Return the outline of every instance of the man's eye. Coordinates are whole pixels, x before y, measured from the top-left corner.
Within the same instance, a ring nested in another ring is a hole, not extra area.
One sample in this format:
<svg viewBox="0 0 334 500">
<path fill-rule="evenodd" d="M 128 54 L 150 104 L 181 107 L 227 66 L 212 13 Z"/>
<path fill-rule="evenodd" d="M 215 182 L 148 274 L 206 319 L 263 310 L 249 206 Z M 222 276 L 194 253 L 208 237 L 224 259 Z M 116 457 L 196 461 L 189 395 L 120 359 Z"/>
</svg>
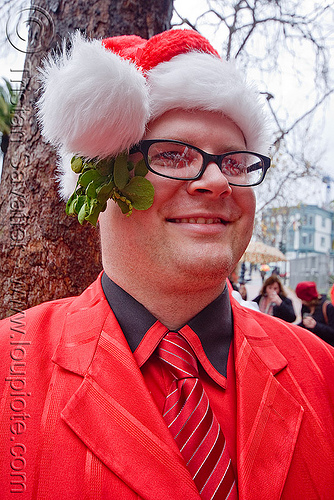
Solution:
<svg viewBox="0 0 334 500">
<path fill-rule="evenodd" d="M 223 160 L 222 167 L 222 173 L 232 176 L 238 176 L 246 173 L 247 172 L 247 168 L 246 166 L 235 159 L 231 158 L 230 158 Z"/>
<path fill-rule="evenodd" d="M 179 155 L 175 152 L 171 151 L 163 151 L 153 155 L 151 158 L 151 162 L 158 163 L 168 163 L 177 161 Z"/>
<path fill-rule="evenodd" d="M 160 154 L 161 156 L 162 157 L 169 161 L 178 161 L 181 157 L 180 153 L 175 151 L 165 151 Z"/>
<path fill-rule="evenodd" d="M 187 166 L 191 160 L 186 155 L 177 151 L 163 151 L 154 155 L 151 159 L 151 163 L 157 166 L 157 164 L 175 168 L 181 168 Z"/>
</svg>

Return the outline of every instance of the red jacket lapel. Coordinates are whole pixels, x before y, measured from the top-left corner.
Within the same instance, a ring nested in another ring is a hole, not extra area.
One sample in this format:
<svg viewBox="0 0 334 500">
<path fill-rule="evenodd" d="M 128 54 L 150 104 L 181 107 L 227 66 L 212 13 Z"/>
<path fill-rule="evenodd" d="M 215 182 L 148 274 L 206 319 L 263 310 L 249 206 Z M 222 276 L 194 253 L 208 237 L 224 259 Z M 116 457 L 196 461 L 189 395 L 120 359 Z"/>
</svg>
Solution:
<svg viewBox="0 0 334 500">
<path fill-rule="evenodd" d="M 293 396 L 286 391 L 278 381 L 275 375 L 286 368 L 287 362 L 268 336 L 249 313 L 235 304 L 233 312 L 235 331 L 235 355 L 237 392 L 238 438 L 237 446 L 238 460 L 238 483 L 240 499 L 277 500 L 281 497 L 282 492 L 296 443 L 303 414 L 303 409 Z"/>
</svg>

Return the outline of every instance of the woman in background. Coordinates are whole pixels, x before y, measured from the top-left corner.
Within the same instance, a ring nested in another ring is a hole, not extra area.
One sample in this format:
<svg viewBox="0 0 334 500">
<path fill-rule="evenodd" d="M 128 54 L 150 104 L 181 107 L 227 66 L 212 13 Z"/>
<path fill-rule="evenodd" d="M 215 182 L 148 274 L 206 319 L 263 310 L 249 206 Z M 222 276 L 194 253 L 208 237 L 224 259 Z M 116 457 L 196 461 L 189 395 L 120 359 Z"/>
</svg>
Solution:
<svg viewBox="0 0 334 500">
<path fill-rule="evenodd" d="M 306 281 L 298 283 L 296 289 L 296 295 L 302 300 L 302 308 L 301 312 L 302 316 L 302 321 L 299 325 L 309 330 L 334 347 L 334 307 L 326 296 L 322 296 L 318 293 L 315 282 Z"/>
<path fill-rule="evenodd" d="M 271 315 L 292 323 L 296 320 L 296 316 L 294 310 L 292 302 L 286 295 L 280 280 L 277 275 L 272 275 L 264 281 L 260 294 L 253 301 L 257 303 L 261 312 Z"/>
</svg>

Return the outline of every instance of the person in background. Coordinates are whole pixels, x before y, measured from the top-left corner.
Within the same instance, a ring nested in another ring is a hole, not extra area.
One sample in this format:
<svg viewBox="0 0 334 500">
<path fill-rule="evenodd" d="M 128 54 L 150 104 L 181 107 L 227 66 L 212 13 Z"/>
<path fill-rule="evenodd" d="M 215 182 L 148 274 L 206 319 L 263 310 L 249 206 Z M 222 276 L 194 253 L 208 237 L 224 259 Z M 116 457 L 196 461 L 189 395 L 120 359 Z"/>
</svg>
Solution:
<svg viewBox="0 0 334 500">
<path fill-rule="evenodd" d="M 270 269 L 268 265 L 266 264 L 262 264 L 260 267 L 260 272 L 262 283 L 264 283 L 266 275 L 266 274 L 269 270 Z"/>
<path fill-rule="evenodd" d="M 239 303 L 245 307 L 255 310 L 259 310 L 258 305 L 252 301 L 247 300 L 247 290 L 246 286 L 244 282 L 239 282 L 239 274 L 241 265 L 240 261 L 228 277 L 230 283 L 233 290 L 232 295 Z"/>
<path fill-rule="evenodd" d="M 301 308 L 302 321 L 299 326 L 306 328 L 331 345 L 334 346 L 334 307 L 325 295 L 320 295 L 317 290 L 316 283 L 311 281 L 297 283 L 296 294 L 302 302 L 302 310 Z"/>
<path fill-rule="evenodd" d="M 260 293 L 253 301 L 257 303 L 261 312 L 277 317 L 291 323 L 295 321 L 296 317 L 292 302 L 286 295 L 280 280 L 276 274 L 273 274 L 265 280 L 261 289 Z"/>
<path fill-rule="evenodd" d="M 331 302 L 334 306 L 334 283 L 331 288 L 330 293 Z"/>
<path fill-rule="evenodd" d="M 272 276 L 273 275 L 279 276 L 280 272 L 279 274 L 279 268 L 276 266 L 275 266 L 272 272 Z"/>
<path fill-rule="evenodd" d="M 247 301 L 248 296 L 247 291 L 246 285 L 245 282 L 241 282 L 239 288 L 239 292 L 241 296 L 244 301 Z"/>
<path fill-rule="evenodd" d="M 241 266 L 240 261 L 229 276 L 229 280 L 233 289 L 234 290 L 240 293 L 241 296 L 244 301 L 247 301 L 247 290 L 245 284 L 245 283 L 240 277 L 239 279 L 240 273 L 240 269 L 242 269 L 242 264 Z"/>
<path fill-rule="evenodd" d="M 239 277 L 241 265 L 240 262 L 235 266 L 235 267 L 230 274 L 228 278 L 232 287 L 233 290 L 239 292 Z"/>
</svg>

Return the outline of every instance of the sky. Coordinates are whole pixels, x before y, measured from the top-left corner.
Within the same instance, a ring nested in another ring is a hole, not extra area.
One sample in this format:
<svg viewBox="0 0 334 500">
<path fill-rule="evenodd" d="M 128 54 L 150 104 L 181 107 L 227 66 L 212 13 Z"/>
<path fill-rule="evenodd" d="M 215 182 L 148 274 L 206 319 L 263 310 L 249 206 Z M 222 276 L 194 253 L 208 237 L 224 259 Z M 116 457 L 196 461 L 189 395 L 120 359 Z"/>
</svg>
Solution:
<svg viewBox="0 0 334 500">
<path fill-rule="evenodd" d="M 333 178 L 332 193 L 334 195 L 334 108 L 334 96 L 327 101 L 325 114 L 318 115 L 319 126 L 316 128 L 318 137 L 314 147 L 318 147 L 323 152 L 321 163 L 324 175 L 327 175 Z M 26 28 L 23 20 L 15 31 L 15 35 L 11 38 L 11 43 L 7 40 L 0 53 L 0 77 L 5 77 L 11 80 L 19 79 L 20 73 L 24 63 L 25 54 L 24 54 L 26 39 Z M 305 88 L 302 92 L 290 78 L 288 63 L 284 70 L 284 78 L 276 82 L 270 82 L 270 87 L 274 92 L 276 101 L 281 102 L 297 116 L 308 109 L 308 103 L 305 97 Z M 194 20 L 199 13 L 203 12 L 203 0 L 175 0 L 175 8 L 182 14 L 189 16 L 191 12 L 191 20 Z M 202 30 L 203 34 L 209 37 L 212 43 L 219 52 L 220 41 L 219 36 L 212 37 L 214 31 L 207 27 L 207 32 Z M 320 182 L 318 190 L 320 195 L 317 203 L 325 202 L 326 185 Z M 251 76 L 260 87 L 261 81 L 256 81 L 257 76 L 255 72 Z M 307 72 L 305 69 L 305 80 L 301 83 L 304 87 L 308 80 Z M 14 15 L 10 21 L 12 24 L 17 22 Z M 312 90 L 312 80 L 309 84 L 310 93 Z M 306 193 L 305 200 L 306 204 L 309 197 Z M 306 188 L 305 193 L 309 192 Z"/>
</svg>

